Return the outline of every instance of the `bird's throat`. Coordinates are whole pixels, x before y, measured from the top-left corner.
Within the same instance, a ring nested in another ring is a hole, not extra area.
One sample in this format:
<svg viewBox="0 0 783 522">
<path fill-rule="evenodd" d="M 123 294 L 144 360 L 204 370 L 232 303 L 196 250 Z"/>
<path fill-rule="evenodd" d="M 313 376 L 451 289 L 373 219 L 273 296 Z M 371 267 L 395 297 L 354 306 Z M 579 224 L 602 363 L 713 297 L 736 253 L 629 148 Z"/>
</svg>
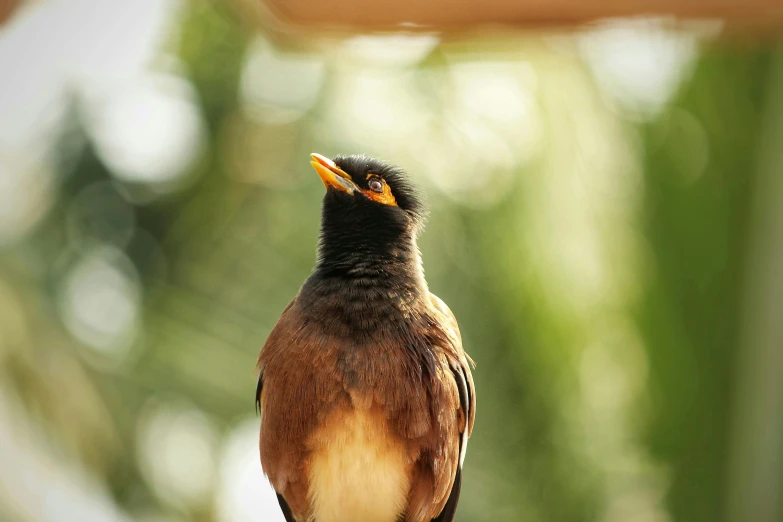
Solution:
<svg viewBox="0 0 783 522">
<path fill-rule="evenodd" d="M 337 283 L 349 284 L 355 282 L 367 287 L 403 287 L 412 289 L 424 284 L 423 270 L 414 232 L 409 230 L 386 230 L 376 233 L 354 227 L 347 229 L 323 227 L 318 250 L 318 260 L 314 274 L 323 279 L 335 279 Z"/>
<path fill-rule="evenodd" d="M 381 248 L 378 244 L 345 250 L 330 250 L 327 243 L 322 242 L 316 269 L 301 290 L 299 302 L 312 321 L 323 322 L 327 330 L 336 335 L 342 332 L 363 336 L 389 326 L 410 321 L 411 317 L 418 316 L 418 308 L 422 302 L 426 302 L 428 291 L 421 266 L 420 258 L 414 239 L 410 237 L 408 242 L 400 242 Z"/>
</svg>

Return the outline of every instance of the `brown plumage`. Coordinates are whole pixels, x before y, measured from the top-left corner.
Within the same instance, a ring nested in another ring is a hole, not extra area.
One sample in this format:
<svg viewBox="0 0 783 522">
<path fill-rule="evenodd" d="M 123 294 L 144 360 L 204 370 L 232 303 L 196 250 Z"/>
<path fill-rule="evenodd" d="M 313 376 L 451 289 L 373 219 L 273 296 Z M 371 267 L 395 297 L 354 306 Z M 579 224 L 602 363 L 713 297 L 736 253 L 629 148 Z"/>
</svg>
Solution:
<svg viewBox="0 0 783 522">
<path fill-rule="evenodd" d="M 328 188 L 324 201 L 319 261 L 315 271 L 286 309 L 270 334 L 259 356 L 260 375 L 257 399 L 261 410 L 260 452 L 263 469 L 276 491 L 287 522 L 450 522 L 454 516 L 460 488 L 462 461 L 475 416 L 475 396 L 468 357 L 463 350 L 456 320 L 447 306 L 427 289 L 415 240 L 422 226 L 423 207 L 400 170 L 364 156 L 338 157 L 335 162 L 314 154 L 314 166 Z"/>
</svg>

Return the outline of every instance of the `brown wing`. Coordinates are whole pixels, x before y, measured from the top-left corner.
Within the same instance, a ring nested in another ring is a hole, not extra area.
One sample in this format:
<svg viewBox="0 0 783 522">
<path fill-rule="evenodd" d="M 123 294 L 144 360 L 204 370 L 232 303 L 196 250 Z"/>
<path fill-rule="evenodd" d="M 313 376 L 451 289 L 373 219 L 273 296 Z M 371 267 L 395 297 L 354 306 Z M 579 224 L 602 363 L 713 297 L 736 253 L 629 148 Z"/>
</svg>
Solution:
<svg viewBox="0 0 783 522">
<path fill-rule="evenodd" d="M 453 339 L 454 353 L 452 354 L 451 367 L 460 390 L 461 409 L 465 417 L 466 423 L 461 433 L 466 433 L 468 438 L 472 433 L 475 418 L 476 402 L 475 389 L 471 369 L 475 364 L 463 348 L 461 337 L 456 319 L 446 304 L 434 294 L 430 294 L 433 307 L 442 315 L 441 323 Z M 464 461 L 464 448 L 460 455 L 460 462 Z"/>
<path fill-rule="evenodd" d="M 438 411 L 437 420 L 432 426 L 434 439 L 423 447 L 423 451 L 413 470 L 412 486 L 406 522 L 432 521 L 437 522 L 451 522 L 455 514 L 460 492 L 461 480 L 461 468 L 465 453 L 468 438 L 471 432 L 475 416 L 475 394 L 470 368 L 471 361 L 463 350 L 456 320 L 448 308 L 437 296 L 431 295 L 430 311 L 437 326 L 438 333 L 433 336 L 433 350 L 437 354 L 438 364 L 431 392 Z"/>
<path fill-rule="evenodd" d="M 255 396 L 256 410 L 259 415 L 261 412 L 261 396 L 263 391 L 264 375 L 261 357 L 261 353 L 259 353 L 259 357 L 257 363 L 258 374 L 257 385 Z M 282 313 L 285 314 L 294 304 L 297 298 L 293 298 L 288 304 Z"/>
<path fill-rule="evenodd" d="M 285 310 L 270 334 L 259 356 L 258 365 L 260 375 L 257 399 L 261 410 L 260 451 L 262 467 L 274 489 L 286 505 L 281 504 L 284 514 L 298 520 L 306 520 L 309 515 L 308 488 L 305 463 L 308 450 L 305 445 L 307 438 L 327 410 L 327 405 L 337 404 L 341 384 L 320 369 L 327 366 L 322 359 L 327 352 L 319 346 L 320 338 L 306 330 L 306 323 L 299 313 L 294 299 Z"/>
</svg>

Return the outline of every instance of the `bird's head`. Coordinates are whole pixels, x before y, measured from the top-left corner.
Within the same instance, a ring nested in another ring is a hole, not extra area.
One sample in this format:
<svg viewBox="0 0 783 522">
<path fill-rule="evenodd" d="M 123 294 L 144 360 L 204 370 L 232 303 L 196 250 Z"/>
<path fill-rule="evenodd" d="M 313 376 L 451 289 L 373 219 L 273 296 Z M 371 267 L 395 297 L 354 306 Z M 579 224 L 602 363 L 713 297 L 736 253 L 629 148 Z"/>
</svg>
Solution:
<svg viewBox="0 0 783 522">
<path fill-rule="evenodd" d="M 416 251 L 416 238 L 423 225 L 425 214 L 425 206 L 403 170 L 380 160 L 363 155 L 337 156 L 332 160 L 319 154 L 313 154 L 311 163 L 326 187 L 322 213 L 321 250 L 322 261 L 355 261 L 364 254 L 381 258 L 394 257 L 411 248 Z"/>
<path fill-rule="evenodd" d="M 402 169 L 380 160 L 363 155 L 340 155 L 331 160 L 319 154 L 313 153 L 311 163 L 323 182 L 327 190 L 324 202 L 324 213 L 334 211 L 342 214 L 351 213 L 356 217 L 370 220 L 373 226 L 391 225 L 396 226 L 404 225 L 408 228 L 416 228 L 422 225 L 425 209 L 420 197 Z"/>
</svg>

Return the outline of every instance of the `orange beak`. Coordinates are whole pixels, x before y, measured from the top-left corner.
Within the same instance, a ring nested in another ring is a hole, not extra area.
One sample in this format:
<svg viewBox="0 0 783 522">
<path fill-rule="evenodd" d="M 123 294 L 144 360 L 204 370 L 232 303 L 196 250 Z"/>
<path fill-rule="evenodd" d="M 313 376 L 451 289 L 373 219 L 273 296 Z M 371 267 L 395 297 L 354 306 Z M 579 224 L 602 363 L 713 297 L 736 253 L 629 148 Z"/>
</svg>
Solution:
<svg viewBox="0 0 783 522">
<path fill-rule="evenodd" d="M 353 194 L 358 188 L 353 182 L 348 174 L 341 169 L 330 159 L 322 155 L 313 152 L 311 155 L 312 160 L 310 163 L 318 174 L 327 189 L 331 187 L 349 194 Z"/>
</svg>

